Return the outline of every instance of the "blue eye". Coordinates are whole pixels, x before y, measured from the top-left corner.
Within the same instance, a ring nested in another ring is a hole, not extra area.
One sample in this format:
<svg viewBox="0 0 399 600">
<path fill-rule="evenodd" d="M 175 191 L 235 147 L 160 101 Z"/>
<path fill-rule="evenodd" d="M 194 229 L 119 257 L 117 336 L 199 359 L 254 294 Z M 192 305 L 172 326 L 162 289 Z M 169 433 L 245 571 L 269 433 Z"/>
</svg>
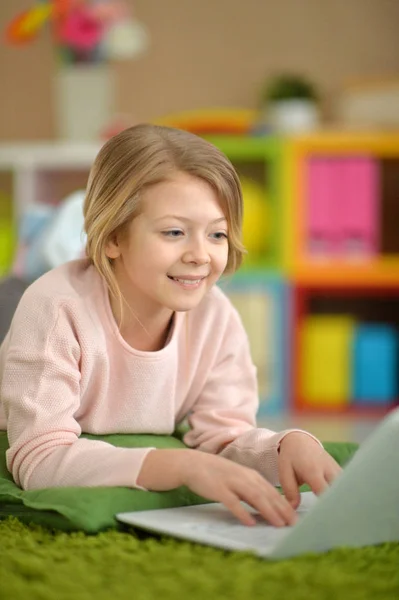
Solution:
<svg viewBox="0 0 399 600">
<path fill-rule="evenodd" d="M 218 240 L 228 239 L 226 238 L 228 237 L 226 233 L 221 231 L 222 232 L 216 232 L 210 235 L 215 239 Z"/>
<path fill-rule="evenodd" d="M 171 229 L 173 230 L 163 231 L 162 234 L 166 237 L 179 237 L 182 235 L 184 235 L 182 231 L 178 229 Z"/>
</svg>

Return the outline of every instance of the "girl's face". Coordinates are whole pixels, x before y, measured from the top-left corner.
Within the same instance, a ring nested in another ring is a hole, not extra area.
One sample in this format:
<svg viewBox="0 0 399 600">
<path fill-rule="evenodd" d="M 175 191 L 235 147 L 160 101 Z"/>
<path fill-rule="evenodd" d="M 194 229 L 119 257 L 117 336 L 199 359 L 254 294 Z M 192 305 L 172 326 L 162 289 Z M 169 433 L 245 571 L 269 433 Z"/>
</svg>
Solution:
<svg viewBox="0 0 399 600">
<path fill-rule="evenodd" d="M 141 318 L 150 318 L 162 312 L 187 311 L 197 306 L 211 287 L 219 278 L 226 268 L 228 257 L 228 226 L 216 194 L 210 186 L 202 180 L 184 173 L 176 173 L 173 179 L 154 185 L 145 191 L 141 199 L 141 213 L 130 224 L 126 233 L 108 244 L 106 252 L 108 257 L 114 259 L 114 271 L 122 293 L 132 309 Z"/>
</svg>

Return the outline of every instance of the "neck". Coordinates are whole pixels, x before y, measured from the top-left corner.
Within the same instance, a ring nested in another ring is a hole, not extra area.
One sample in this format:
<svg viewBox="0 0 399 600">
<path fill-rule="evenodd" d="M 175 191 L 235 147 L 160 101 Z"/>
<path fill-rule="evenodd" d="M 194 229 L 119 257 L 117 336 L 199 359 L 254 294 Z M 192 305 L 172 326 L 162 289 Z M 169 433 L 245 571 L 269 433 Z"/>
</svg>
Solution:
<svg viewBox="0 0 399 600">
<path fill-rule="evenodd" d="M 138 350 L 145 351 L 156 351 L 163 348 L 168 337 L 173 320 L 174 313 L 169 309 L 164 308 L 153 314 L 148 314 L 139 313 L 128 306 L 124 305 L 122 319 L 119 304 L 113 297 L 110 297 L 110 302 L 113 314 L 115 319 L 118 324 L 121 335 L 129 345 Z"/>
</svg>

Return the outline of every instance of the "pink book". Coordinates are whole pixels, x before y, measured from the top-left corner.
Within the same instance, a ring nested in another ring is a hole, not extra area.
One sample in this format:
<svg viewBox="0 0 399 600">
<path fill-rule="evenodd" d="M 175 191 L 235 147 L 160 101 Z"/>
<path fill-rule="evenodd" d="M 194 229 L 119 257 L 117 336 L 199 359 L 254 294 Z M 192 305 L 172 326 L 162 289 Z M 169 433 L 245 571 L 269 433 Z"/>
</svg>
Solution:
<svg viewBox="0 0 399 600">
<path fill-rule="evenodd" d="M 337 218 L 339 222 L 339 232 L 337 246 L 337 250 L 341 256 L 356 258 L 370 257 L 376 254 L 378 249 L 379 217 L 379 171 L 377 161 L 367 157 L 352 157 L 340 160 L 341 190 L 337 207 Z"/>
<path fill-rule="evenodd" d="M 332 158 L 324 158 L 315 157 L 308 160 L 308 185 L 306 197 L 307 221 L 306 233 L 307 241 L 307 252 L 313 257 L 327 257 L 333 255 L 337 229 L 335 203 L 336 203 L 337 161 Z"/>
</svg>

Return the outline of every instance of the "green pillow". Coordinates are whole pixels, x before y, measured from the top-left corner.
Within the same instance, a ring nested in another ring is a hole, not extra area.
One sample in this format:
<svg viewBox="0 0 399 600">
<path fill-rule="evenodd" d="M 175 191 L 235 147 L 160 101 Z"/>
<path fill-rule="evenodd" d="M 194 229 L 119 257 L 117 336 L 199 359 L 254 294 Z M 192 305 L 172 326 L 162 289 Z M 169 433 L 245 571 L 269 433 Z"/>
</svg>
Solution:
<svg viewBox="0 0 399 600">
<path fill-rule="evenodd" d="M 208 501 L 193 493 L 184 486 L 168 492 L 149 492 L 121 487 L 57 488 L 23 491 L 14 482 L 6 466 L 5 453 L 8 447 L 8 441 L 6 432 L 0 432 L 0 518 L 15 516 L 25 523 L 34 523 L 66 531 L 81 530 L 87 533 L 95 533 L 104 529 L 121 527 L 115 519 L 115 514 L 119 512 L 154 509 L 197 504 Z M 100 439 L 116 446 L 129 447 L 185 448 L 184 444 L 178 437 L 147 435 L 109 435 L 103 436 L 81 435 L 88 439 Z M 355 452 L 357 445 L 349 443 L 326 443 L 325 447 L 340 464 L 344 464 Z"/>
</svg>

